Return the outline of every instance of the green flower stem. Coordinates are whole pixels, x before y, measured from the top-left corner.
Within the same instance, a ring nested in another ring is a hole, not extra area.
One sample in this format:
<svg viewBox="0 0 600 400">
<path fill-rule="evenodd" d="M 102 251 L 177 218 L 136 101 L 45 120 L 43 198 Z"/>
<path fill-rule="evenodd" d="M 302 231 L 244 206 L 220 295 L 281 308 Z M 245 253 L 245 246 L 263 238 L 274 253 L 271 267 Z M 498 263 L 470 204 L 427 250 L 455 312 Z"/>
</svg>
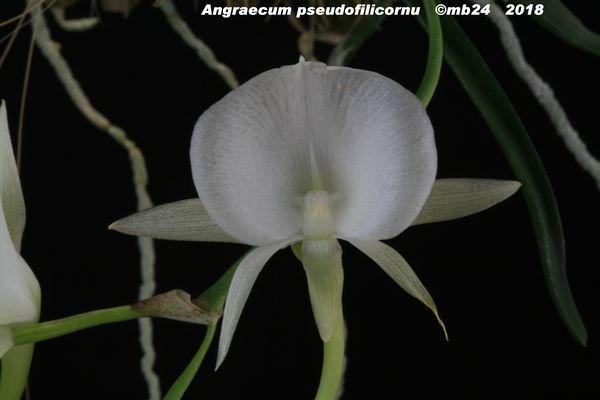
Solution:
<svg viewBox="0 0 600 400">
<path fill-rule="evenodd" d="M 426 11 L 427 21 L 427 29 L 429 36 L 429 48 L 426 69 L 421 83 L 416 93 L 416 95 L 421 101 L 426 108 L 434 94 L 440 77 L 443 60 L 443 37 L 441 25 L 439 17 L 435 11 L 436 0 L 424 0 L 424 6 Z"/>
<path fill-rule="evenodd" d="M 242 260 L 252 251 L 256 248 L 252 247 L 245 253 L 230 267 L 226 271 L 218 280 L 201 294 L 196 300 L 205 305 L 210 310 L 218 314 L 222 314 L 229 287 L 234 274 Z"/>
<path fill-rule="evenodd" d="M 208 350 L 212 343 L 216 329 L 216 321 L 215 324 L 209 324 L 204 339 L 200 347 L 186 368 L 185 368 L 166 394 L 163 400 L 177 400 L 182 398 L 189 387 L 204 359 Z M 224 305 L 232 278 L 241 261 L 255 248 L 251 248 L 234 263 L 218 280 L 201 294 L 195 301 L 202 304 L 209 310 L 222 315 Z"/>
<path fill-rule="evenodd" d="M 129 305 L 110 308 L 92 311 L 51 321 L 40 323 L 21 326 L 16 326 L 12 328 L 13 342 L 17 345 L 42 341 L 58 337 L 96 326 L 145 317 L 143 313 L 135 310 Z"/>
<path fill-rule="evenodd" d="M 343 315 L 340 314 L 336 329 L 330 341 L 324 344 L 323 365 L 319 387 L 314 400 L 334 400 L 338 398 L 338 394 L 341 388 L 342 379 L 344 370 L 345 360 L 344 354 L 345 348 L 345 325 Z"/>
<path fill-rule="evenodd" d="M 210 346 L 213 340 L 216 329 L 216 324 L 212 325 L 209 325 L 202 343 L 200 347 L 188 365 L 168 391 L 163 400 L 178 400 L 182 398 L 191 383 L 203 361 Z"/>
</svg>

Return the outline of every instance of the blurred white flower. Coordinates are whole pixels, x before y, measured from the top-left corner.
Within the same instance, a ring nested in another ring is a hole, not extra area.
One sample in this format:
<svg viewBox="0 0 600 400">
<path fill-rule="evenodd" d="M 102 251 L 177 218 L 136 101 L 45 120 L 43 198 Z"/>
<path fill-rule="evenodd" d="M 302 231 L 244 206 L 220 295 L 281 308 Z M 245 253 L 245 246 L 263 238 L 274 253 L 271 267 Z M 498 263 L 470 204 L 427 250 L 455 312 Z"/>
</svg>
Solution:
<svg viewBox="0 0 600 400">
<path fill-rule="evenodd" d="M 5 106 L 3 102 L 0 106 L 0 359 L 13 345 L 10 325 L 35 321 L 39 318 L 40 300 L 40 290 L 38 282 L 28 265 L 22 258 L 19 253 L 25 221 L 25 207 L 9 133 Z"/>
<path fill-rule="evenodd" d="M 257 246 L 241 262 L 232 280 L 224 311 L 217 364 L 222 362 L 229 348 L 237 322 L 254 282 L 267 261 L 280 249 L 301 242 L 300 258 L 305 269 L 314 316 L 322 341 L 329 341 L 342 314 L 343 272 L 339 239 L 349 242 L 367 255 L 406 291 L 421 301 L 439 317 L 433 299 L 402 256 L 381 241 L 395 237 L 412 224 L 452 219 L 478 212 L 508 197 L 518 189 L 519 183 L 508 181 L 455 179 L 435 181 L 437 158 L 432 126 L 423 106 L 414 95 L 392 80 L 372 72 L 301 61 L 297 64 L 264 72 L 228 94 L 204 113 L 195 126 L 190 152 L 193 178 L 200 199 L 185 200 L 156 207 L 117 221 L 110 227 L 124 233 L 165 239 L 234 242 Z"/>
</svg>

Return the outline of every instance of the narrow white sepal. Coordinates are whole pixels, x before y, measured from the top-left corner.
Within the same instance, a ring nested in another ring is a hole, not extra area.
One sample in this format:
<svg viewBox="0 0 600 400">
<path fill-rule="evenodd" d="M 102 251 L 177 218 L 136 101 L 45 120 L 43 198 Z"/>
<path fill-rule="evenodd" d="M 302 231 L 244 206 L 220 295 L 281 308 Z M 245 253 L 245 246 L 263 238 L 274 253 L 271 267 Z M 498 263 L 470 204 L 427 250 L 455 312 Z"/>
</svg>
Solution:
<svg viewBox="0 0 600 400">
<path fill-rule="evenodd" d="M 17 251 L 20 251 L 22 235 L 25 225 L 25 206 L 17 167 L 14 156 L 8 125 L 6 108 L 3 100 L 0 105 L 0 198 L 2 201 L 7 226 L 12 240 Z"/>
<path fill-rule="evenodd" d="M 401 287 L 409 294 L 416 298 L 426 305 L 434 314 L 438 322 L 443 329 L 446 340 L 448 340 L 447 332 L 444 324 L 439 316 L 438 311 L 433 299 L 405 259 L 395 250 L 384 243 L 377 241 L 367 241 L 344 237 L 340 239 L 348 241 L 373 260 Z"/>
<path fill-rule="evenodd" d="M 330 340 L 338 323 L 344 323 L 339 319 L 342 314 L 342 295 L 343 285 L 342 250 L 336 238 L 327 240 L 306 240 L 302 241 L 301 258 L 306 273 L 312 309 L 321 339 L 326 343 Z"/>
<path fill-rule="evenodd" d="M 486 179 L 456 178 L 452 179 L 440 179 L 435 181 L 431 192 L 420 213 L 412 225 L 446 221 L 468 216 L 487 209 L 503 201 L 515 193 L 522 186 L 518 181 Z"/>
<path fill-rule="evenodd" d="M 40 305 L 40 290 L 38 282 L 32 271 L 17 251 L 10 237 L 6 223 L 1 198 L 0 201 L 0 326 L 24 322 L 33 321 L 38 317 Z"/>
<path fill-rule="evenodd" d="M 178 201 L 161 205 L 135 213 L 119 220 L 110 225 L 109 228 L 129 235 L 149 237 L 158 239 L 189 241 L 225 242 L 240 243 L 223 231 L 207 213 L 200 200 L 196 198 Z"/>
<path fill-rule="evenodd" d="M 10 327 L 6 326 L 0 326 L 0 359 L 3 357 L 6 352 L 14 346 L 14 344 Z"/>
<path fill-rule="evenodd" d="M 40 291 L 38 282 L 29 267 L 19 254 L 20 245 L 25 222 L 25 207 L 17 168 L 13 152 L 4 101 L 0 105 L 0 326 L 36 320 L 39 314 Z M 8 342 L 3 338 L 2 347 L 6 346 Z"/>
<path fill-rule="evenodd" d="M 269 245 L 256 248 L 249 253 L 241 262 L 233 276 L 227 296 L 223 315 L 216 366 L 215 370 L 220 366 L 227 354 L 239 319 L 250 292 L 260 272 L 268 260 L 279 250 L 301 240 L 301 236 L 296 236 L 285 241 Z"/>
</svg>

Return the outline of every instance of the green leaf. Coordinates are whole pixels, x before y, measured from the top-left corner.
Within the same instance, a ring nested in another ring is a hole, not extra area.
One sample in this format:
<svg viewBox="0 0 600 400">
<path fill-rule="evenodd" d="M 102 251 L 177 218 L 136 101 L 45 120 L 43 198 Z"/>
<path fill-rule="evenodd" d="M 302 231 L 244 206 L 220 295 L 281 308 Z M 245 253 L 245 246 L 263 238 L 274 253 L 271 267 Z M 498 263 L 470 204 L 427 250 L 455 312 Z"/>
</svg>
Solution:
<svg viewBox="0 0 600 400">
<path fill-rule="evenodd" d="M 519 0 L 519 2 L 526 5 L 531 4 L 541 4 L 545 7 L 542 15 L 533 15 L 532 18 L 543 27 L 560 39 L 573 46 L 596 55 L 600 55 L 600 35 L 590 30 L 559 0 Z"/>
<path fill-rule="evenodd" d="M 504 91 L 471 41 L 453 18 L 445 16 L 442 20 L 445 42 L 445 58 L 481 114 L 499 144 L 516 176 L 523 186 L 523 191 L 529 211 L 537 241 L 547 286 L 556 307 L 566 326 L 577 341 L 585 347 L 587 343 L 587 332 L 576 306 L 567 279 L 565 246 L 561 221 L 554 193 L 542 163 L 520 119 Z M 415 0 L 404 0 L 410 4 L 415 4 Z"/>
<path fill-rule="evenodd" d="M 429 46 L 427 64 L 426 69 L 421 83 L 415 95 L 420 99 L 424 106 L 427 107 L 435 91 L 440 77 L 443 58 L 443 36 L 439 17 L 435 11 L 436 0 L 424 0 L 425 11 L 426 10 L 429 39 Z"/>
</svg>

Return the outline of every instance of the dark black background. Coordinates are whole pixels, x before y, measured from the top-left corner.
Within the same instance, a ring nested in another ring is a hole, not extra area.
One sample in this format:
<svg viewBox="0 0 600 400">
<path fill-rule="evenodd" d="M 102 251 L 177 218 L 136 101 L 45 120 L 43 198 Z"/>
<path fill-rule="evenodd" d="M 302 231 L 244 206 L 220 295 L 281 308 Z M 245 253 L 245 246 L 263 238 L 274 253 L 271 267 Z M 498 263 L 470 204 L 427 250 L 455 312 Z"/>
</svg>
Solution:
<svg viewBox="0 0 600 400">
<path fill-rule="evenodd" d="M 541 398 L 594 399 L 600 395 L 597 337 L 599 333 L 597 259 L 598 191 L 593 182 L 572 159 L 543 112 L 508 65 L 494 27 L 482 17 L 459 18 L 515 104 L 538 149 L 553 183 L 564 223 L 571 285 L 591 338 L 585 350 L 571 338 L 554 309 L 546 289 L 528 215 L 521 193 L 481 215 L 457 221 L 411 228 L 390 243 L 405 256 L 434 297 L 449 330 L 450 340 L 447 344 L 431 313 L 394 284 L 372 261 L 349 246 L 344 247 L 346 281 L 343 301 L 348 328 L 346 399 L 428 398 L 439 395 L 455 398 Z M 22 179 L 28 211 L 23 253 L 40 281 L 43 292 L 43 321 L 98 308 L 130 303 L 136 299 L 139 284 L 138 257 L 135 239 L 105 230 L 109 223 L 136 210 L 126 152 L 80 116 L 39 51 L 35 51 L 26 113 Z M 65 33 L 50 25 L 75 73 L 95 106 L 136 141 L 146 156 L 150 178 L 149 191 L 157 204 L 195 196 L 188 160 L 188 147 L 194 122 L 202 112 L 229 90 L 168 27 L 161 12 L 145 2 L 126 17 L 103 15 L 102 26 L 85 33 Z M 239 324 L 229 356 L 219 371 L 214 373 L 216 341 L 186 398 L 267 398 L 308 399 L 315 394 L 320 372 L 321 346 L 310 309 L 303 270 L 288 249 L 272 258 L 256 283 Z M 31 399 L 144 399 L 147 395 L 138 367 L 140 354 L 135 321 L 85 331 L 37 345 L 31 377 Z M 439 177 L 484 177 L 510 179 L 514 177 L 495 141 L 449 68 L 444 69 L 438 90 L 428 110 L 435 128 L 439 155 Z M 597 123 L 600 59 L 560 42 L 526 17 L 512 17 L 529 60 L 553 86 L 573 122 L 596 155 L 600 155 Z M 236 73 L 242 83 L 264 70 L 297 62 L 296 35 L 285 18 L 240 17 L 228 19 L 201 16 L 183 1 L 178 3 L 192 27 Z M 391 17 L 362 49 L 349 65 L 379 72 L 415 91 L 422 76 L 428 39 L 415 20 L 408 17 Z M 160 241 L 156 243 L 158 292 L 180 288 L 196 295 L 206 288 L 246 250 L 245 246 Z M 204 328 L 171 321 L 155 321 L 157 368 L 165 392 L 186 364 L 202 339 Z M 0 72 L 0 94 L 8 103 L 10 126 L 15 134 L 29 35 L 26 28 Z M 588 26 L 598 28 L 599 6 L 594 2 L 574 1 L 569 4 Z M 2 20 L 21 11 L 22 3 L 2 4 Z M 328 47 L 319 47 L 318 54 L 325 58 Z"/>
</svg>

